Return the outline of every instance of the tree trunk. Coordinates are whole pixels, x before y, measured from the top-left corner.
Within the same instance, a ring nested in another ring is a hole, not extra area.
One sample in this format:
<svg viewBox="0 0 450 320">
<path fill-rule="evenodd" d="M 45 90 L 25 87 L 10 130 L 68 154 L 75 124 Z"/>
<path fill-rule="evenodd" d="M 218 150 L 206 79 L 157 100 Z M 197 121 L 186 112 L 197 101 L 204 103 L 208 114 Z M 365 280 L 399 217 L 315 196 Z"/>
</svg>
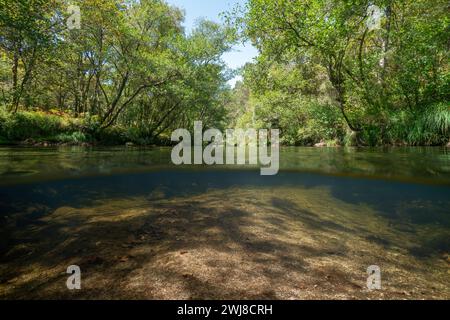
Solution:
<svg viewBox="0 0 450 320">
<path fill-rule="evenodd" d="M 383 39 L 382 38 L 383 46 L 383 51 L 382 66 L 382 73 L 381 77 L 383 82 L 383 86 L 385 86 L 385 80 L 387 67 L 388 63 L 388 59 L 387 55 L 390 47 L 390 38 L 391 26 L 392 10 L 392 6 L 390 0 L 385 10 L 386 18 L 385 35 Z"/>
<path fill-rule="evenodd" d="M 17 50 L 17 48 L 15 48 L 14 53 L 12 70 L 13 86 L 13 91 L 12 89 L 13 95 L 12 106 L 12 110 L 14 113 L 16 112 L 15 107 L 17 105 L 18 87 L 18 72 L 19 56 Z"/>
</svg>

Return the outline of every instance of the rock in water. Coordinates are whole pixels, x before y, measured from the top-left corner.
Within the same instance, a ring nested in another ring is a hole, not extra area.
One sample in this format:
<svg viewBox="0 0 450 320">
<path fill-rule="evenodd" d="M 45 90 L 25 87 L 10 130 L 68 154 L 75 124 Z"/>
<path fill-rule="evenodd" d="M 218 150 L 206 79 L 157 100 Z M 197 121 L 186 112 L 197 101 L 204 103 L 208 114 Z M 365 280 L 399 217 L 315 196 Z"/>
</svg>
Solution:
<svg viewBox="0 0 450 320">
<path fill-rule="evenodd" d="M 314 147 L 326 147 L 327 145 L 325 142 L 321 141 L 321 142 L 314 145 Z"/>
</svg>

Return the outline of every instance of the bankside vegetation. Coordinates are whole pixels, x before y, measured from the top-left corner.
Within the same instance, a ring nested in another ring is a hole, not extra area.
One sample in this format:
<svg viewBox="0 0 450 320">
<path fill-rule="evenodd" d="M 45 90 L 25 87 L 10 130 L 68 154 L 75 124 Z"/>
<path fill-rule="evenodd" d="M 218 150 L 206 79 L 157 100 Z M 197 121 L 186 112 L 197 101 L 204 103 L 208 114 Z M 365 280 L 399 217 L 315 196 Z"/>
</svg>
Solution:
<svg viewBox="0 0 450 320">
<path fill-rule="evenodd" d="M 393 0 L 368 1 L 362 0 L 343 1 L 315 0 L 296 1 L 282 0 L 249 0 L 246 6 L 237 9 L 227 17 L 241 30 L 241 35 L 252 42 L 260 52 L 257 62 L 244 68 L 244 83 L 234 89 L 234 102 L 238 125 L 254 124 L 265 127 L 273 126 L 282 129 L 284 144 L 312 144 L 322 141 L 329 144 L 372 145 L 399 144 L 422 145 L 441 145 L 449 142 L 450 116 L 449 91 L 449 27 L 448 2 L 440 0 L 399 1 Z"/>
<path fill-rule="evenodd" d="M 229 90 L 226 83 L 230 76 L 221 59 L 222 54 L 230 49 L 234 39 L 230 29 L 209 21 L 199 21 L 196 28 L 187 35 L 182 26 L 184 12 L 159 0 L 128 1 L 104 0 L 70 1 L 48 0 L 0 0 L 0 103 L 2 107 L 0 118 L 0 134 L 4 140 L 16 141 L 25 139 L 88 140 L 96 139 L 103 142 L 120 143 L 130 140 L 140 144 L 157 143 L 164 140 L 172 129 L 182 127 L 191 128 L 194 120 L 200 120 L 209 126 L 222 126 L 226 116 L 224 106 Z M 80 28 L 69 28 L 67 23 L 70 18 L 69 5 L 79 5 L 81 15 Z"/>
</svg>

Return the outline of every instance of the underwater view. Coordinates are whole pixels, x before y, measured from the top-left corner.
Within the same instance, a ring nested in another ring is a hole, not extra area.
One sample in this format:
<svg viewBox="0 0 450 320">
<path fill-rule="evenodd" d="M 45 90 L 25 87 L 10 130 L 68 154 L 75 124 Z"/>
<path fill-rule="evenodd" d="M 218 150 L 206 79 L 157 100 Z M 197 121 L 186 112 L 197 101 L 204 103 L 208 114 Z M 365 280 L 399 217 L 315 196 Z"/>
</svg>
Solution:
<svg viewBox="0 0 450 320">
<path fill-rule="evenodd" d="M 280 172 L 273 176 L 261 176 L 257 166 L 175 166 L 170 159 L 171 149 L 162 147 L 0 147 L 0 299 L 450 299 L 450 150 L 444 147 L 332 148 L 282 147 L 280 151 Z M 66 290 L 67 268 L 72 265 L 80 266 L 83 290 Z M 381 290 L 369 290 L 367 269 L 371 266 L 379 267 Z"/>
</svg>

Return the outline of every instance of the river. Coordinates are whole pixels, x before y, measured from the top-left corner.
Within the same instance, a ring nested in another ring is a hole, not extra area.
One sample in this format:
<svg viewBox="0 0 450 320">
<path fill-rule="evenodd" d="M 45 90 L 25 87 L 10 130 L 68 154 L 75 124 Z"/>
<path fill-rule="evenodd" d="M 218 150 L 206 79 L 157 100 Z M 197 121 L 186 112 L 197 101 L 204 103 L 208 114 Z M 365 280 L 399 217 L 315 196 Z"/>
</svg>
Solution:
<svg viewBox="0 0 450 320">
<path fill-rule="evenodd" d="M 315 148 L 287 147 L 280 150 L 280 172 L 274 176 L 261 176 L 257 166 L 176 166 L 170 163 L 170 148 L 104 147 L 70 147 L 50 148 L 0 147 L 0 298 L 77 298 L 176 299 L 384 299 L 409 298 L 450 299 L 450 150 L 446 148 Z M 66 268 L 71 265 L 79 265 L 82 273 L 82 290 L 68 290 Z M 381 290 L 367 289 L 367 267 L 376 265 L 380 268 Z"/>
</svg>

